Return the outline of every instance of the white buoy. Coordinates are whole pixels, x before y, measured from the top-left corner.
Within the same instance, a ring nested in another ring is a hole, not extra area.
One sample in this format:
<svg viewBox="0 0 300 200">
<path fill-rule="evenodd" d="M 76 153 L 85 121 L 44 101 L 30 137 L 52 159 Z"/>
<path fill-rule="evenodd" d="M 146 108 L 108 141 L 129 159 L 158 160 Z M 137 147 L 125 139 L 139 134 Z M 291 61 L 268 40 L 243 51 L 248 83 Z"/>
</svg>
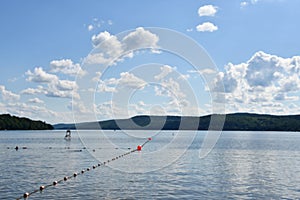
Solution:
<svg viewBox="0 0 300 200">
<path fill-rule="evenodd" d="M 27 192 L 23 194 L 23 197 L 26 198 L 29 196 L 29 193 Z"/>
</svg>

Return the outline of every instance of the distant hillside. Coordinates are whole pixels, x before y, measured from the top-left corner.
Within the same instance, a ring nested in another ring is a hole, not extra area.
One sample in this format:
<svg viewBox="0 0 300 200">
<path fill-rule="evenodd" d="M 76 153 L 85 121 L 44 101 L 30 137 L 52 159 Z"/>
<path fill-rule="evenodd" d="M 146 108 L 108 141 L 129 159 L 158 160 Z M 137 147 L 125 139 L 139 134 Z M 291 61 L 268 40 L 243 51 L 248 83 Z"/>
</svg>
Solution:
<svg viewBox="0 0 300 200">
<path fill-rule="evenodd" d="M 3 114 L 1 115 L 0 116 L 0 130 L 49 130 L 53 129 L 53 126 L 44 122 L 40 121 L 34 121 L 30 119 L 26 118 L 22 118 L 14 116 L 12 116 L 8 114 Z"/>
<path fill-rule="evenodd" d="M 209 127 L 211 118 L 213 117 L 215 121 L 221 121 L 225 116 L 225 122 L 222 130 L 241 131 L 300 131 L 300 115 L 279 116 L 271 115 L 266 115 L 243 113 L 233 113 L 235 114 L 219 115 L 209 115 L 200 117 L 160 116 L 150 116 L 144 115 L 140 116 L 136 116 L 129 119 L 125 119 L 111 120 L 96 122 L 81 123 L 76 125 L 72 124 L 62 124 L 54 125 L 55 129 L 98 129 L 100 128 L 106 130 L 110 129 L 145 130 L 196 130 L 194 129 L 203 130 L 207 130 Z M 214 127 L 210 127 L 210 129 L 214 129 Z"/>
</svg>

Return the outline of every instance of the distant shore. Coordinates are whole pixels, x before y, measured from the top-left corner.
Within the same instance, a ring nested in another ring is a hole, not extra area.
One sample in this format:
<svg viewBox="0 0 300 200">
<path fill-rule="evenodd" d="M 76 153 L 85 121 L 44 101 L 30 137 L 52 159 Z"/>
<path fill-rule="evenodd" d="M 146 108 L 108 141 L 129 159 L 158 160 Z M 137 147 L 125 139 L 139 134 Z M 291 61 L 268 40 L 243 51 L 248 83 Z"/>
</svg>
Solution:
<svg viewBox="0 0 300 200">
<path fill-rule="evenodd" d="M 0 130 L 51 130 L 55 128 L 50 124 L 48 124 L 45 122 L 40 121 L 32 120 L 28 118 L 13 116 L 9 114 L 1 114 L 0 117 Z"/>
<path fill-rule="evenodd" d="M 300 115 L 290 115 L 282 116 L 261 114 L 241 113 L 233 113 L 224 115 L 218 114 L 208 115 L 199 117 L 185 116 L 151 116 L 145 115 L 137 116 L 127 119 L 108 120 L 95 122 L 88 122 L 76 124 L 57 124 L 53 125 L 54 129 L 84 129 L 91 130 L 95 129 L 112 130 L 121 130 L 119 129 L 128 130 L 213 130 L 236 131 L 300 131 Z"/>
<path fill-rule="evenodd" d="M 247 113 L 234 113 L 230 114 L 215 114 L 198 117 L 190 116 L 155 116 L 143 115 L 137 116 L 127 119 L 116 119 L 93 122 L 87 122 L 75 124 L 58 124 L 52 125 L 44 122 L 21 117 L 12 116 L 8 114 L 4 114 L 0 115 L 0 130 L 63 130 L 72 129 L 70 130 L 78 129 L 95 130 L 99 129 L 108 130 L 180 130 L 213 130 L 236 131 L 293 131 L 297 132 L 300 131 L 300 115 L 283 115 L 281 116 L 275 115 L 257 114 Z"/>
</svg>

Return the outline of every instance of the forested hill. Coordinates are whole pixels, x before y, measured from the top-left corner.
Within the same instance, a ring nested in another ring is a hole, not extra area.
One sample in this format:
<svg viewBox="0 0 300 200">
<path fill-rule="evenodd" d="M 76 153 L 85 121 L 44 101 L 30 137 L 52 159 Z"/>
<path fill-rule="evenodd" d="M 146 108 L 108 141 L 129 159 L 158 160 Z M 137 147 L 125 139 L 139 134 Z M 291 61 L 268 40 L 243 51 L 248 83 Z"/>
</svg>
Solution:
<svg viewBox="0 0 300 200">
<path fill-rule="evenodd" d="M 52 130 L 53 128 L 53 126 L 44 122 L 40 121 L 36 121 L 26 118 L 22 118 L 14 116 L 12 116 L 8 114 L 4 114 L 0 115 L 0 130 Z"/>
<path fill-rule="evenodd" d="M 74 124 L 60 124 L 54 125 L 54 129 L 99 129 L 99 128 L 108 130 L 112 129 L 119 130 L 117 129 L 140 130 L 196 130 L 194 129 L 203 130 L 213 130 L 214 128 L 210 122 L 213 116 L 214 122 L 221 122 L 225 119 L 222 130 L 239 131 L 300 131 L 300 115 L 288 115 L 284 116 L 241 113 L 233 113 L 235 114 L 219 115 L 210 115 L 199 117 L 177 116 L 149 116 L 145 115 L 141 116 L 136 116 L 129 119 L 124 119 L 110 120 L 97 122 L 81 123 L 76 125 Z"/>
</svg>

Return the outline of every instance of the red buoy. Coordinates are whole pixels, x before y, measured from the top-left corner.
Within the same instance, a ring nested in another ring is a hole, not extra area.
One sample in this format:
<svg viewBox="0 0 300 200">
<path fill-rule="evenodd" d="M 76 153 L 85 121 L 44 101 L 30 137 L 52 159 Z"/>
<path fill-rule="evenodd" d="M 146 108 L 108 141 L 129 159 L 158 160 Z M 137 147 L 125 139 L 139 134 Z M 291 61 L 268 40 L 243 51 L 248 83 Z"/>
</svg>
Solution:
<svg viewBox="0 0 300 200">
<path fill-rule="evenodd" d="M 142 146 L 140 145 L 138 145 L 137 148 L 138 151 L 141 151 L 142 150 Z"/>
<path fill-rule="evenodd" d="M 152 138 L 148 138 L 149 141 L 153 139 Z"/>
</svg>

